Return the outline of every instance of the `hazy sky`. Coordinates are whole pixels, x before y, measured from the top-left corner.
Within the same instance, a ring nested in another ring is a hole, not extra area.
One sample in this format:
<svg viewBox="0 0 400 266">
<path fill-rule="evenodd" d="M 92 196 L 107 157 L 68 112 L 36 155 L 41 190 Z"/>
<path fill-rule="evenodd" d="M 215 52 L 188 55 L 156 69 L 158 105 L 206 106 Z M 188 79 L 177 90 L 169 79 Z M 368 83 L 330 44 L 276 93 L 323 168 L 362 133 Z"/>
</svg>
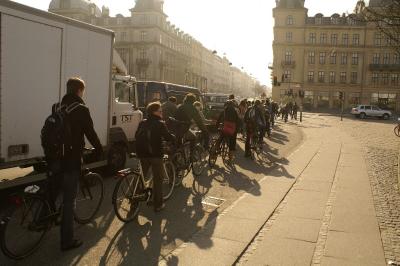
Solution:
<svg viewBox="0 0 400 266">
<path fill-rule="evenodd" d="M 165 0 L 164 10 L 172 23 L 201 42 L 209 49 L 216 50 L 221 56 L 224 52 L 235 66 L 242 67 L 249 73 L 256 77 L 264 84 L 270 86 L 270 77 L 267 65 L 273 61 L 272 56 L 273 25 L 272 10 L 275 5 L 275 0 Z M 305 0 L 306 6 L 309 10 L 309 16 L 320 12 L 327 16 L 336 13 L 352 12 L 358 0 Z M 130 15 L 128 10 L 134 6 L 135 0 L 91 0 L 100 7 L 104 5 L 110 8 L 111 16 L 120 13 L 126 16 Z M 47 9 L 51 0 L 14 0 L 21 3 L 41 9 Z"/>
</svg>

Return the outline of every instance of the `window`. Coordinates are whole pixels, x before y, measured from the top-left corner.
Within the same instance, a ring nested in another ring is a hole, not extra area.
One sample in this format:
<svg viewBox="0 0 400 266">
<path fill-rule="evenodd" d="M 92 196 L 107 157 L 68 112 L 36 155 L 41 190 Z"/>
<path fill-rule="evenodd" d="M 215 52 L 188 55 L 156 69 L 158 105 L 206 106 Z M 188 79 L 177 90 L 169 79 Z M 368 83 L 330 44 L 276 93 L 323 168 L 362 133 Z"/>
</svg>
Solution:
<svg viewBox="0 0 400 266">
<path fill-rule="evenodd" d="M 399 54 L 395 53 L 394 55 L 393 53 L 393 64 L 397 64 L 396 65 L 400 64 L 400 59 Z"/>
<path fill-rule="evenodd" d="M 371 98 L 371 104 L 374 104 L 383 109 L 385 109 L 394 110 L 396 106 L 396 102 L 397 94 L 393 93 L 390 93 L 380 92 L 378 93 L 372 93 Z"/>
<path fill-rule="evenodd" d="M 398 73 L 395 73 L 391 74 L 391 85 L 397 86 L 398 84 L 399 86 L 399 75 Z"/>
<path fill-rule="evenodd" d="M 342 34 L 342 45 L 348 45 L 349 38 L 347 33 L 343 33 L 345 34 Z"/>
<path fill-rule="evenodd" d="M 314 44 L 316 43 L 316 34 L 314 33 L 309 33 L 309 43 Z"/>
<path fill-rule="evenodd" d="M 322 17 L 316 17 L 316 24 L 322 24 Z"/>
<path fill-rule="evenodd" d="M 329 82 L 331 83 L 335 83 L 336 81 L 336 72 L 330 72 L 329 78 Z"/>
<path fill-rule="evenodd" d="M 312 51 L 310 53 L 309 51 L 308 62 L 310 64 L 315 64 L 315 53 L 316 52 Z"/>
<path fill-rule="evenodd" d="M 140 79 L 145 80 L 146 78 L 146 71 L 142 69 L 141 71 L 140 69 L 140 76 L 139 74 L 140 78 Z"/>
<path fill-rule="evenodd" d="M 347 73 L 345 72 L 341 72 L 340 75 L 340 82 L 342 83 L 346 83 L 347 79 Z"/>
<path fill-rule="evenodd" d="M 356 84 L 358 80 L 358 73 L 356 72 L 351 72 L 351 83 Z"/>
<path fill-rule="evenodd" d="M 374 45 L 377 46 L 381 46 L 382 37 L 381 33 L 375 33 L 374 38 Z"/>
<path fill-rule="evenodd" d="M 359 60 L 359 56 L 357 52 L 356 52 L 352 54 L 352 65 L 358 65 Z"/>
<path fill-rule="evenodd" d="M 139 48 L 139 58 L 142 59 L 146 59 L 147 55 L 147 52 L 145 48 L 141 48 L 140 50 Z"/>
<path fill-rule="evenodd" d="M 331 45 L 337 45 L 338 35 L 336 34 L 332 34 L 331 37 Z"/>
<path fill-rule="evenodd" d="M 131 88 L 128 84 L 128 83 L 121 82 L 117 82 L 116 84 L 115 82 L 115 100 L 118 102 L 122 102 L 129 103 L 133 101 L 133 97 L 134 97 L 132 94 L 133 90 Z"/>
<path fill-rule="evenodd" d="M 360 37 L 360 35 L 358 34 L 353 34 L 353 45 L 359 45 Z"/>
<path fill-rule="evenodd" d="M 292 52 L 290 51 L 286 51 L 285 54 L 285 63 L 289 63 L 289 65 L 292 61 Z"/>
<path fill-rule="evenodd" d="M 320 36 L 320 43 L 322 44 L 326 44 L 327 42 L 327 34 L 325 33 L 321 33 Z"/>
<path fill-rule="evenodd" d="M 127 37 L 127 33 L 125 32 L 121 32 L 121 36 L 119 37 L 121 37 L 121 41 L 126 41 Z"/>
<path fill-rule="evenodd" d="M 292 32 L 286 32 L 286 41 L 288 42 L 292 42 Z"/>
<path fill-rule="evenodd" d="M 339 20 L 338 21 L 338 17 L 333 17 L 332 20 L 332 24 L 338 24 Z"/>
<path fill-rule="evenodd" d="M 372 81 L 373 85 L 378 85 L 379 83 L 379 73 L 374 72 L 373 74 L 372 72 Z"/>
<path fill-rule="evenodd" d="M 314 72 L 313 71 L 309 71 L 308 74 L 308 82 L 313 83 L 314 81 Z"/>
<path fill-rule="evenodd" d="M 341 63 L 342 65 L 346 65 L 347 63 L 347 53 L 342 53 L 341 56 Z"/>
<path fill-rule="evenodd" d="M 323 71 L 319 71 L 318 74 L 318 80 L 320 83 L 324 83 L 325 81 L 325 72 Z"/>
<path fill-rule="evenodd" d="M 289 70 L 285 70 L 284 73 L 284 81 L 286 82 L 290 82 L 291 80 L 291 71 Z"/>
<path fill-rule="evenodd" d="M 385 45 L 390 46 L 392 43 L 391 38 L 389 36 L 385 36 Z"/>
<path fill-rule="evenodd" d="M 330 56 L 330 64 L 336 64 L 336 52 L 332 52 Z"/>
<path fill-rule="evenodd" d="M 390 54 L 388 53 L 384 53 L 383 56 L 383 64 L 390 64 Z"/>
<path fill-rule="evenodd" d="M 146 41 L 147 32 L 145 31 L 141 31 L 141 36 L 140 34 L 141 38 L 141 41 Z"/>
<path fill-rule="evenodd" d="M 286 23 L 288 25 L 293 25 L 294 23 L 293 16 L 289 15 L 287 18 Z"/>
<path fill-rule="evenodd" d="M 373 64 L 380 64 L 380 54 L 378 53 L 374 53 L 373 58 Z"/>
<path fill-rule="evenodd" d="M 388 85 L 389 83 L 389 73 L 382 73 L 382 81 L 383 85 Z"/>
<path fill-rule="evenodd" d="M 325 64 L 326 56 L 326 52 L 320 52 L 320 56 L 319 61 L 320 64 Z"/>
</svg>

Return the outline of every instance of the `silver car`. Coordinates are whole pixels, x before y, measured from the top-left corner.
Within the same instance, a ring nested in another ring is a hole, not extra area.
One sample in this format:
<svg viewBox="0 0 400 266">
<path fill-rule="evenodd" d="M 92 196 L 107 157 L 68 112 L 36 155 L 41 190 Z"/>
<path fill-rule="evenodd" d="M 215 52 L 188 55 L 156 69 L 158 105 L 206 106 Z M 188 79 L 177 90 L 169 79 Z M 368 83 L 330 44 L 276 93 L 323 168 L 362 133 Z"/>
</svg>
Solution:
<svg viewBox="0 0 400 266">
<path fill-rule="evenodd" d="M 387 110 L 384 110 L 376 106 L 370 105 L 360 105 L 351 109 L 351 114 L 355 115 L 355 116 L 360 118 L 363 119 L 367 117 L 378 117 L 386 120 L 390 118 L 392 115 L 391 111 Z"/>
</svg>

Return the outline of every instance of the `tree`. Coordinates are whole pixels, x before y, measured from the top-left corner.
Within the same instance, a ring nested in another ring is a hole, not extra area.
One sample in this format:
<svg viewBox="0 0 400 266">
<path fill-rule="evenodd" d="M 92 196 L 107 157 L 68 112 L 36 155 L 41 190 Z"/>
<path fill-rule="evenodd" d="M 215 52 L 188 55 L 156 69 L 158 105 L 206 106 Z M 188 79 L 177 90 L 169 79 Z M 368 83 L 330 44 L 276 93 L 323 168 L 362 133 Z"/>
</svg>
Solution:
<svg viewBox="0 0 400 266">
<path fill-rule="evenodd" d="M 360 15 L 361 19 L 368 23 L 374 23 L 381 33 L 385 36 L 390 40 L 391 44 L 398 54 L 400 54 L 400 0 L 384 0 L 376 1 L 370 0 L 369 6 L 366 6 L 364 0 L 359 0 L 356 7 L 355 13 Z M 371 6 L 371 1 L 373 3 Z"/>
</svg>

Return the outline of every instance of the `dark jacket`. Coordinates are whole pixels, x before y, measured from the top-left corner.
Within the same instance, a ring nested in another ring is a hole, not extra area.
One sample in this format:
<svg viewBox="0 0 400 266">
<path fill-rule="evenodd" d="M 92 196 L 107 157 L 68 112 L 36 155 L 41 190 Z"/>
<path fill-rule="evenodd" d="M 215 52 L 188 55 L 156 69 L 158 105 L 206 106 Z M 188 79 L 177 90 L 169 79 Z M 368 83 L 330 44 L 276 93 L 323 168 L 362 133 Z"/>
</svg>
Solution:
<svg viewBox="0 0 400 266">
<path fill-rule="evenodd" d="M 89 141 L 96 150 L 97 155 L 103 153 L 103 149 L 99 139 L 94 129 L 93 123 L 88 107 L 86 107 L 84 101 L 78 96 L 74 94 L 66 94 L 62 100 L 62 104 L 68 106 L 76 102 L 80 103 L 80 105 L 68 115 L 68 120 L 70 124 L 71 128 L 71 142 L 72 150 L 66 152 L 64 161 L 64 165 L 65 169 L 79 169 L 80 171 L 83 151 L 85 145 L 85 141 L 84 137 L 86 136 Z"/>
<path fill-rule="evenodd" d="M 164 122 L 161 118 L 154 115 L 150 114 L 147 119 L 140 122 L 138 129 L 136 132 L 137 137 L 143 129 L 150 132 L 150 141 L 147 143 L 142 141 L 142 142 L 136 141 L 136 152 L 139 158 L 163 158 L 162 140 L 171 141 L 175 141 L 175 137 L 171 134 L 169 132 Z"/>
<path fill-rule="evenodd" d="M 165 119 L 166 120 L 170 117 L 175 117 L 177 109 L 177 105 L 169 101 L 168 101 L 163 104 L 162 105 L 163 116 Z"/>
<path fill-rule="evenodd" d="M 197 126 L 203 131 L 207 131 L 206 126 L 205 126 L 197 109 L 190 103 L 184 103 L 180 105 L 179 106 L 175 117 L 177 121 L 183 122 L 180 129 L 177 131 L 182 131 L 186 132 L 189 130 L 191 123 L 192 120 L 194 120 Z"/>
<path fill-rule="evenodd" d="M 218 124 L 220 124 L 224 122 L 225 121 L 227 121 L 235 123 L 237 127 L 238 127 L 240 123 L 240 119 L 238 113 L 236 109 L 235 103 L 231 101 L 231 102 L 226 103 L 224 111 L 221 112 L 217 121 Z"/>
</svg>

